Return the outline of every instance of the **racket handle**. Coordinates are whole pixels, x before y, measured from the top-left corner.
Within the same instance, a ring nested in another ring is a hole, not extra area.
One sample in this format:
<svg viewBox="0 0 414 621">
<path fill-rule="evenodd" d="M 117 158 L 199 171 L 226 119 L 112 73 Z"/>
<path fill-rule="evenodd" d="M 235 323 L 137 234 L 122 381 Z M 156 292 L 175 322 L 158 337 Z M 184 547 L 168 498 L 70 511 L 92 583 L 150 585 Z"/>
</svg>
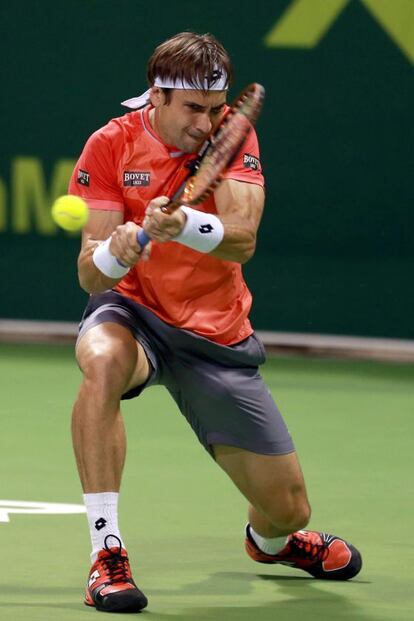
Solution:
<svg viewBox="0 0 414 621">
<path fill-rule="evenodd" d="M 136 237 L 137 239 L 137 241 L 141 248 L 143 248 L 149 243 L 150 239 L 150 238 L 145 232 L 143 228 L 142 230 L 138 232 Z"/>
<path fill-rule="evenodd" d="M 136 234 L 136 237 L 137 241 L 141 248 L 143 248 L 149 243 L 150 239 L 143 229 Z M 117 263 L 122 267 L 126 267 L 126 266 L 117 259 Z"/>
</svg>

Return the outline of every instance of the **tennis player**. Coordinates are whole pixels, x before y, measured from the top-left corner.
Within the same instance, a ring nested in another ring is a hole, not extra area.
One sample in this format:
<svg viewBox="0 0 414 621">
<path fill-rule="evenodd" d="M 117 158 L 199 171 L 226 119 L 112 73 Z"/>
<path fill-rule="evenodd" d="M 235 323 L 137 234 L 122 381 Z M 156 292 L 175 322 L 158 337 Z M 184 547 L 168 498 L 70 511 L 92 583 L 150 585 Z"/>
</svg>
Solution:
<svg viewBox="0 0 414 621">
<path fill-rule="evenodd" d="M 112 120 L 89 138 L 73 173 L 68 192 L 84 197 L 90 208 L 90 219 L 84 231 L 78 263 L 80 285 L 91 295 L 81 323 L 76 352 L 83 379 L 73 411 L 73 442 L 86 506 L 92 544 L 91 566 L 84 603 L 103 611 L 139 611 L 147 606 L 147 599 L 132 579 L 125 543 L 118 527 L 118 496 L 125 456 L 125 433 L 120 408 L 120 400 L 138 397 L 147 386 L 164 384 L 206 450 L 233 481 L 249 503 L 245 542 L 246 550 L 253 560 L 264 563 L 280 563 L 304 570 L 316 578 L 346 580 L 355 576 L 361 569 L 360 552 L 341 538 L 316 531 L 303 530 L 311 515 L 302 473 L 290 434 L 257 369 L 265 360 L 264 349 L 248 319 L 252 298 L 242 276 L 242 265 L 253 256 L 264 203 L 263 181 L 257 139 L 253 129 L 216 192 L 197 208 L 181 208 L 171 215 L 160 210 L 188 172 L 195 155 L 207 137 L 218 126 L 226 110 L 226 93 L 232 78 L 231 62 L 223 46 L 212 36 L 184 32 L 157 46 L 147 65 L 148 91 L 123 103 L 134 111 Z M 135 237 L 142 226 L 153 242 L 143 250 Z"/>
</svg>

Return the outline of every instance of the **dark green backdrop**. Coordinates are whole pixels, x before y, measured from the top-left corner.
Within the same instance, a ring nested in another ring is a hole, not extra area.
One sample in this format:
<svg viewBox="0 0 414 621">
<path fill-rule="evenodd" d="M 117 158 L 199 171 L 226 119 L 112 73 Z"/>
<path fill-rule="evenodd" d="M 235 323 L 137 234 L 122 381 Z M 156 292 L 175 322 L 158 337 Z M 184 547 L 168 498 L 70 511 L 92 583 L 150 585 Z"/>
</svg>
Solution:
<svg viewBox="0 0 414 621">
<path fill-rule="evenodd" d="M 86 297 L 78 288 L 75 266 L 79 240 L 55 231 L 47 213 L 53 196 L 63 192 L 68 169 L 92 131 L 123 111 L 118 102 L 145 89 L 145 62 L 156 44 L 179 30 L 211 31 L 226 45 L 236 65 L 236 81 L 232 94 L 251 81 L 263 82 L 267 90 L 266 106 L 259 125 L 263 163 L 267 179 L 267 205 L 255 258 L 246 266 L 245 273 L 255 297 L 252 319 L 259 329 L 387 336 L 413 338 L 414 207 L 413 203 L 414 87 L 413 64 L 359 0 L 350 0 L 315 48 L 266 48 L 264 38 L 290 5 L 290 0 L 225 2 L 212 0 L 205 4 L 188 0 L 148 2 L 137 0 L 67 0 L 63 2 L 41 1 L 3 3 L 0 10 L 1 54 L 0 264 L 2 283 L 0 317 L 77 320 Z"/>
</svg>

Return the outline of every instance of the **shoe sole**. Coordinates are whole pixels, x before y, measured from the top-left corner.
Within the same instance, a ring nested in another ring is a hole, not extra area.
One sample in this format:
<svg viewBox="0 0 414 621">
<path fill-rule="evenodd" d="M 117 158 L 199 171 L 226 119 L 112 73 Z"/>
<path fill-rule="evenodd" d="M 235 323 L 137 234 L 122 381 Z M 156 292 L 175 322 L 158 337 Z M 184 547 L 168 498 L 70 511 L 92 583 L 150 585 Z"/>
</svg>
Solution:
<svg viewBox="0 0 414 621">
<path fill-rule="evenodd" d="M 148 599 L 144 596 L 141 598 L 133 594 L 129 595 L 124 592 L 121 598 L 108 595 L 103 600 L 101 604 L 97 603 L 91 603 L 84 599 L 84 604 L 89 607 L 94 607 L 96 610 L 104 612 L 124 612 L 128 613 L 135 612 L 139 612 L 148 606 Z"/>
</svg>

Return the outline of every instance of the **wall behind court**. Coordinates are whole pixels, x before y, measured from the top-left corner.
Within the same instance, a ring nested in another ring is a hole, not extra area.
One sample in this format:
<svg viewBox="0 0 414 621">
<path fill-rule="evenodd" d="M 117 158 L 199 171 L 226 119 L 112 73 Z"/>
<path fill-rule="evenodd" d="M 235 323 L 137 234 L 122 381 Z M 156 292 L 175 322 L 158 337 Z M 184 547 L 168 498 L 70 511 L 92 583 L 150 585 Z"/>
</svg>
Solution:
<svg viewBox="0 0 414 621">
<path fill-rule="evenodd" d="M 0 181 L 0 267 L 3 284 L 0 317 L 32 319 L 78 320 L 86 299 L 76 283 L 76 259 L 80 239 L 57 231 L 48 214 L 53 198 L 65 192 L 69 173 L 89 134 L 123 111 L 118 102 L 145 89 L 145 62 L 156 44 L 180 30 L 210 31 L 223 41 L 236 63 L 236 82 L 231 95 L 253 80 L 265 84 L 268 93 L 265 108 L 259 124 L 263 165 L 267 180 L 267 204 L 255 258 L 245 267 L 246 277 L 255 296 L 252 318 L 258 329 L 414 338 L 413 315 L 414 221 L 413 158 L 414 130 L 414 3 L 388 0 L 295 0 L 277 0 L 255 3 L 212 0 L 202 8 L 191 0 L 151 3 L 135 0 L 67 0 L 64 4 L 46 0 L 3 5 L 0 10 L 2 71 Z"/>
</svg>

